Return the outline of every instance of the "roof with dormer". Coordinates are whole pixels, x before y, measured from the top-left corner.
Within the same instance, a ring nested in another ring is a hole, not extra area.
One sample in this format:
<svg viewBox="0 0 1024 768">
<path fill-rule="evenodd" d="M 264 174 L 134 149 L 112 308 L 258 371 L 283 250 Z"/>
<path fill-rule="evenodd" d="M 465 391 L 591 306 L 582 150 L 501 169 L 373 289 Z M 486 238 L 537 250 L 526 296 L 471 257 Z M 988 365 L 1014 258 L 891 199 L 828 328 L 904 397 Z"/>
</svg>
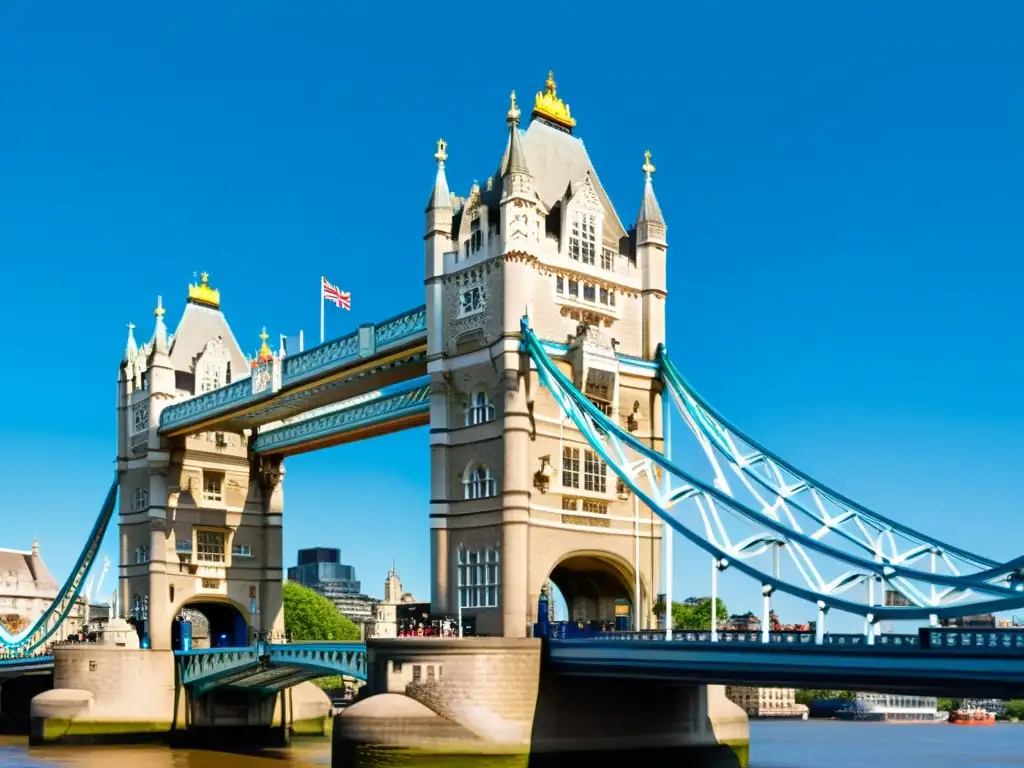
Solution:
<svg viewBox="0 0 1024 768">
<path fill-rule="evenodd" d="M 8 549 L 0 549 L 0 594 L 23 596 L 48 596 L 55 597 L 59 589 L 56 581 L 39 554 L 38 546 L 34 546 L 32 551 L 23 551 Z"/>
<path fill-rule="evenodd" d="M 617 250 L 620 242 L 627 236 L 627 230 L 601 183 L 596 170 L 582 141 L 568 130 L 568 124 L 561 124 L 548 113 L 561 103 L 554 95 L 552 85 L 549 81 L 549 92 L 538 94 L 538 104 L 526 129 L 519 128 L 509 133 L 497 173 L 482 190 L 476 185 L 467 199 L 455 198 L 455 214 L 452 231 L 458 232 L 461 215 L 477 196 L 480 203 L 494 209 L 498 208 L 502 195 L 502 181 L 509 171 L 527 172 L 533 177 L 535 194 L 547 214 L 558 208 L 563 200 L 573 194 L 580 184 L 589 179 L 605 212 L 602 238 L 606 246 Z M 555 99 L 554 106 L 540 101 L 549 96 Z M 563 115 L 575 125 L 575 120 L 569 119 L 567 106 Z M 510 154 L 516 162 L 510 170 Z"/>
</svg>

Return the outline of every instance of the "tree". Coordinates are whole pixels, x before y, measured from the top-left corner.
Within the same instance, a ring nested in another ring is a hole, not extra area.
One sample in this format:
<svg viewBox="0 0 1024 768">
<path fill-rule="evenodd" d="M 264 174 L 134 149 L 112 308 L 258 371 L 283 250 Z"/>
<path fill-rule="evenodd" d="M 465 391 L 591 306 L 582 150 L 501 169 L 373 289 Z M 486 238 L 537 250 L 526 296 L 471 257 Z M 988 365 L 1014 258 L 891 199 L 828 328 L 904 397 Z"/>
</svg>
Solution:
<svg viewBox="0 0 1024 768">
<path fill-rule="evenodd" d="M 360 632 L 353 622 L 339 612 L 332 602 L 310 589 L 293 582 L 284 582 L 283 587 L 284 615 L 286 636 L 293 641 L 358 641 L 362 638 Z"/>
<path fill-rule="evenodd" d="M 672 612 L 672 625 L 674 630 L 711 630 L 711 597 L 701 599 L 692 604 L 682 603 L 673 601 Z M 717 617 L 719 623 L 728 619 L 728 611 L 723 599 L 717 598 Z M 654 607 L 655 614 L 659 617 L 664 615 L 665 605 L 660 600 Z"/>
</svg>

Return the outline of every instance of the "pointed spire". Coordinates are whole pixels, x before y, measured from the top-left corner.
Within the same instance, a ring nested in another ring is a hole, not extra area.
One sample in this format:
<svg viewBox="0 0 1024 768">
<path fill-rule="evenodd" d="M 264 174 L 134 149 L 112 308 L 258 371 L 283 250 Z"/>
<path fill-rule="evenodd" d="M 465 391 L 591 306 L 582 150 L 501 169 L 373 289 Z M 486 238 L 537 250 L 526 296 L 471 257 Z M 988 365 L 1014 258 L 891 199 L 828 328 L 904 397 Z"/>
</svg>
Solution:
<svg viewBox="0 0 1024 768">
<path fill-rule="evenodd" d="M 445 174 L 445 161 L 448 156 L 446 151 L 447 143 L 442 137 L 437 140 L 437 150 L 434 156 L 437 162 L 437 172 L 435 182 L 426 211 L 443 208 L 451 208 L 451 198 Z"/>
<path fill-rule="evenodd" d="M 503 163 L 503 178 L 511 174 L 519 174 L 530 175 L 518 128 L 520 113 L 516 99 L 515 91 L 513 90 L 510 97 L 510 108 L 507 114 L 507 121 L 509 128 L 509 136 L 507 158 Z"/>
<path fill-rule="evenodd" d="M 653 189 L 652 174 L 657 170 L 651 162 L 651 150 L 645 150 L 645 160 L 642 170 L 645 174 L 645 183 L 643 196 L 638 216 L 637 223 L 646 222 L 664 225 L 662 214 Z"/>
<path fill-rule="evenodd" d="M 157 305 L 153 312 L 156 317 L 155 331 L 153 339 L 153 349 L 154 353 L 168 354 L 168 346 L 167 329 L 163 319 L 166 310 L 162 307 L 162 296 L 158 296 Z"/>
<path fill-rule="evenodd" d="M 129 322 L 127 326 L 128 330 L 128 336 L 124 353 L 123 362 L 134 362 L 138 354 L 138 346 L 134 337 L 133 332 L 135 326 L 133 323 Z"/>
</svg>

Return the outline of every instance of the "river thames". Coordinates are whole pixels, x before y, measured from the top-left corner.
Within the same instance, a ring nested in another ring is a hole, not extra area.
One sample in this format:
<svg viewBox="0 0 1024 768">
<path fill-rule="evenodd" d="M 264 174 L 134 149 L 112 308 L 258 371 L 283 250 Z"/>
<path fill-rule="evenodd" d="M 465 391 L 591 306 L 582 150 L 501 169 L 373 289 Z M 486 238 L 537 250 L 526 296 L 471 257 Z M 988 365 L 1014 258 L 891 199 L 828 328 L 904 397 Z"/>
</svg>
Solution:
<svg viewBox="0 0 1024 768">
<path fill-rule="evenodd" d="M 930 725 L 846 723 L 825 721 L 761 723 L 751 722 L 751 768 L 889 768 L 912 768 L 920 765 L 929 768 L 1003 768 L 1024 764 L 1024 725 L 1007 724 L 990 727 L 960 727 L 943 724 Z M 330 765 L 330 744 L 327 739 L 299 741 L 291 748 L 255 756 L 151 747 L 78 747 L 29 749 L 24 739 L 0 737 L 0 767 L 5 768 L 220 768 L 308 768 Z M 501 763 L 484 759 L 460 760 L 457 764 L 466 768 L 489 768 Z M 401 763 L 408 768 L 416 768 L 415 760 Z"/>
</svg>

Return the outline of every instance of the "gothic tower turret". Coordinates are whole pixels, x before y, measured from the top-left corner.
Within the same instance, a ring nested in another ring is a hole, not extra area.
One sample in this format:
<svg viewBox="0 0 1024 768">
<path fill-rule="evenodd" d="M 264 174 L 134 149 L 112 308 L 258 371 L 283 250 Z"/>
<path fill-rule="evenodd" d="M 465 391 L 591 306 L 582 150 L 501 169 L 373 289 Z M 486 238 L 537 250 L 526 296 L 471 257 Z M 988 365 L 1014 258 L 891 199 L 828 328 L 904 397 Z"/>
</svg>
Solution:
<svg viewBox="0 0 1024 768">
<path fill-rule="evenodd" d="M 636 225 L 636 251 L 642 277 L 643 349 L 644 357 L 653 358 L 659 345 L 665 342 L 665 303 L 667 295 L 666 258 L 667 247 L 665 222 L 653 189 L 652 175 L 656 168 L 651 162 L 651 153 L 648 149 L 645 153 L 645 160 L 642 170 L 645 175 L 644 189 Z"/>
<path fill-rule="evenodd" d="M 438 139 L 435 157 L 437 164 L 435 181 L 426 210 L 426 221 L 425 248 L 427 291 L 427 314 L 434 322 L 427 324 L 432 331 L 428 336 L 428 358 L 440 354 L 440 342 L 436 335 L 441 329 L 440 315 L 442 300 L 441 294 L 442 288 L 441 278 L 445 268 L 445 254 L 452 250 L 452 224 L 453 214 L 452 201 L 445 172 L 445 162 L 447 158 L 447 143 L 442 139 Z"/>
</svg>

